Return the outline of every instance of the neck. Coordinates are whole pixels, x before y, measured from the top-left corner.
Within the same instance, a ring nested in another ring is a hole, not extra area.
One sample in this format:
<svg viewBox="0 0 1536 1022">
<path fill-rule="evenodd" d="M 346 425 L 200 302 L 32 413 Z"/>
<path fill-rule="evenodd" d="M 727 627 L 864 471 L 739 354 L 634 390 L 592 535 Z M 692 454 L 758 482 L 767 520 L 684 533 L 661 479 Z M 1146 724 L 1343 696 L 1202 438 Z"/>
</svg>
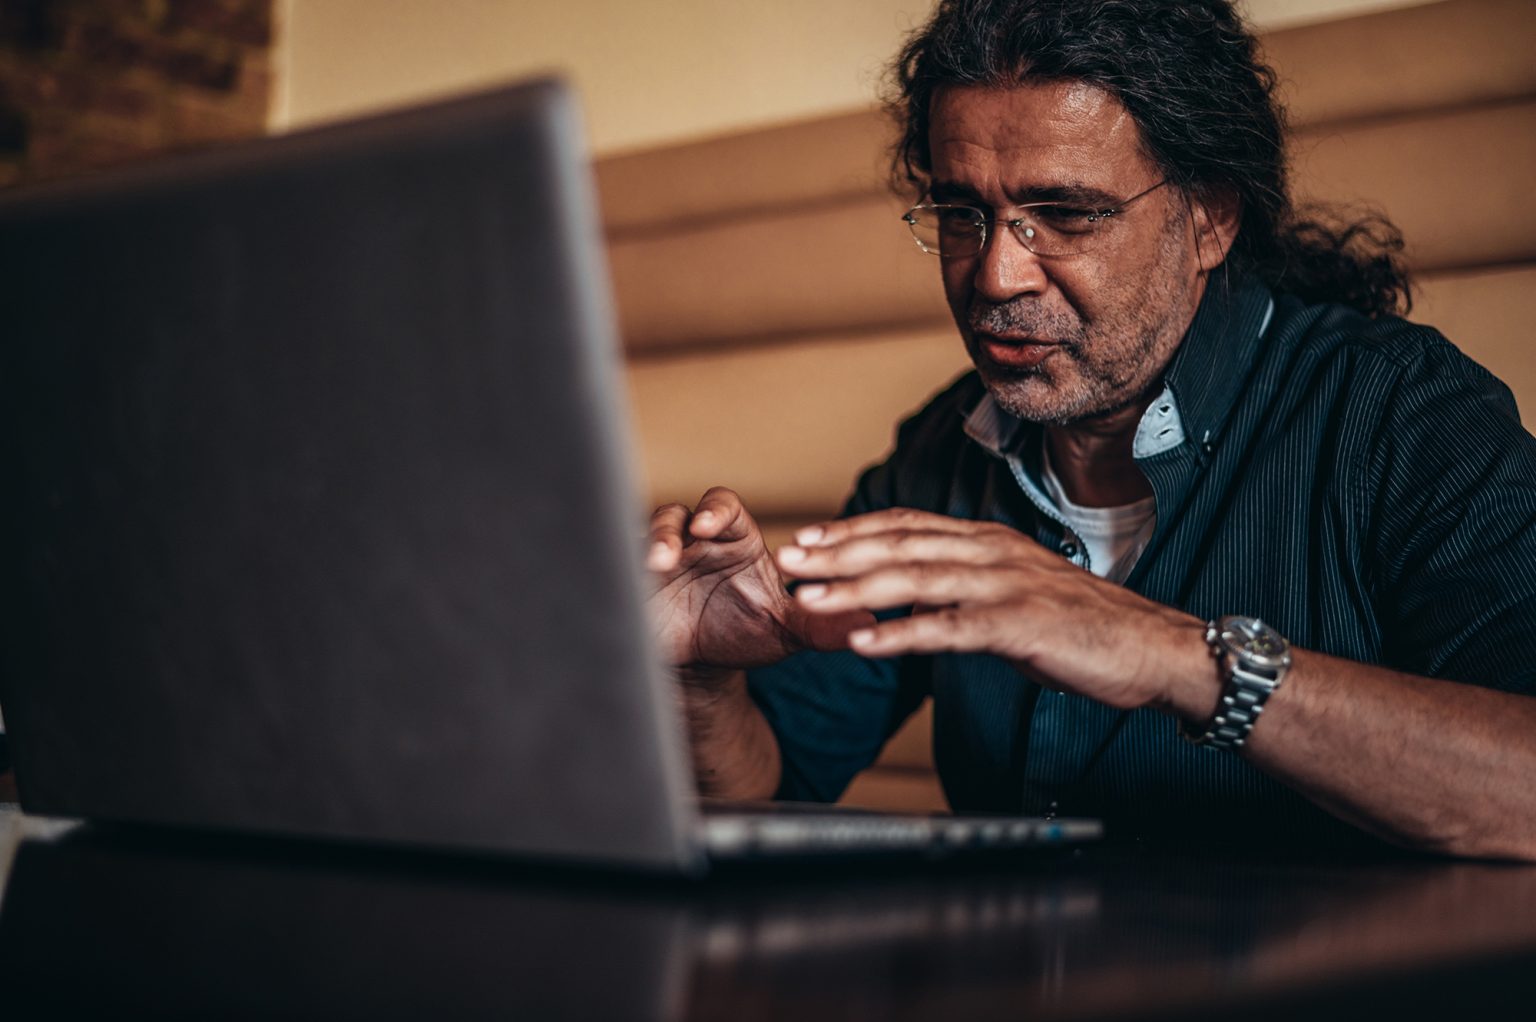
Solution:
<svg viewBox="0 0 1536 1022">
<path fill-rule="evenodd" d="M 1133 440 L 1142 417 L 1155 395 L 1147 395 L 1123 408 L 1092 419 L 1046 428 L 1046 439 L 1052 466 L 1068 499 L 1075 504 L 1086 507 L 1119 507 L 1152 496 L 1152 488 L 1133 458 Z"/>
</svg>

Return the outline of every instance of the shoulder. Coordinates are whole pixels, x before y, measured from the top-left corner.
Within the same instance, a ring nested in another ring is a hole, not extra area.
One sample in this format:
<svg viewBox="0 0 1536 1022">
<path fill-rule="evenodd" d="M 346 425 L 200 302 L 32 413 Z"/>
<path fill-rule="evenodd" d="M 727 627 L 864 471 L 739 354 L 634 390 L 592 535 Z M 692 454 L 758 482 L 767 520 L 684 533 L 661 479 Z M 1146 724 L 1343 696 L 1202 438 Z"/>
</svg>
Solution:
<svg viewBox="0 0 1536 1022">
<path fill-rule="evenodd" d="M 1412 507 L 1421 520 L 1465 516 L 1481 501 L 1508 504 L 1508 493 L 1525 488 L 1536 467 L 1536 440 L 1523 425 L 1509 387 L 1432 327 L 1391 316 L 1372 318 L 1340 305 L 1304 305 L 1287 296 L 1279 296 L 1268 375 L 1288 381 L 1278 386 L 1292 391 L 1291 403 L 1320 401 L 1327 414 L 1323 434 L 1347 456 L 1355 491 L 1364 497 L 1363 509 L 1388 520 Z M 1431 515 L 1423 510 L 1428 504 L 1440 509 Z"/>
<path fill-rule="evenodd" d="M 1291 295 L 1277 295 L 1274 323 L 1268 335 L 1259 375 L 1267 378 L 1265 389 L 1289 402 L 1322 402 L 1331 409 L 1331 418 L 1342 426 L 1346 421 L 1357 442 L 1373 443 L 1405 439 L 1396 431 L 1405 426 L 1410 435 L 1454 422 L 1472 425 L 1471 434 L 1505 437 L 1525 433 L 1511 390 L 1491 372 L 1464 353 L 1437 329 L 1394 316 L 1372 318 L 1341 304 L 1305 304 Z"/>
<path fill-rule="evenodd" d="M 1507 394 L 1507 388 L 1490 372 L 1464 353 L 1436 328 L 1396 316 L 1370 317 L 1351 307 L 1333 303 L 1307 304 L 1291 295 L 1277 294 L 1272 344 L 1288 359 L 1353 363 L 1357 368 L 1401 381 L 1427 372 Z"/>
</svg>

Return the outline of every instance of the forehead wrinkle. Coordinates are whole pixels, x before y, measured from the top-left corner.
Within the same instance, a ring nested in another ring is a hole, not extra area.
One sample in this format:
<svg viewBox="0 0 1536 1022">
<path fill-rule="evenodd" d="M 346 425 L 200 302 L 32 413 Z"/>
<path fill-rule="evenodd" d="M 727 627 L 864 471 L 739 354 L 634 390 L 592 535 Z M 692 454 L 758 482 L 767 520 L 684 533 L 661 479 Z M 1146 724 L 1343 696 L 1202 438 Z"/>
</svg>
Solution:
<svg viewBox="0 0 1536 1022">
<path fill-rule="evenodd" d="M 934 172 L 930 188 L 935 191 L 950 190 L 978 194 L 994 193 L 996 198 L 1019 203 L 1064 197 L 1097 197 L 1112 202 L 1122 197 L 1116 191 L 1117 182 L 1094 172 L 1111 168 L 1116 161 L 1106 161 L 1095 146 L 1026 144 L 998 150 L 959 141 L 935 148 Z"/>
<path fill-rule="evenodd" d="M 999 184 L 1001 196 L 1007 199 L 1009 205 L 1019 206 L 1036 203 L 1079 203 L 1097 207 L 1107 207 L 1123 200 L 1125 196 L 1110 192 L 1101 186 L 1073 177 L 1063 177 L 1032 183 L 1012 183 L 1004 181 Z M 937 201 L 956 201 L 988 204 L 976 188 L 965 182 L 940 177 L 930 184 L 928 192 Z"/>
<path fill-rule="evenodd" d="M 984 120 L 988 124 L 996 126 L 1026 114 L 1050 124 L 1059 124 L 1071 132 L 1099 120 L 1101 132 L 1119 126 L 1130 114 L 1116 96 L 1098 86 L 1079 81 L 1031 81 L 1010 86 L 971 84 L 945 84 L 936 88 L 930 100 L 930 114 L 943 105 L 952 113 L 973 110 L 977 103 L 965 100 L 967 96 L 982 98 L 1009 108 L 1009 116 L 1002 121 Z M 930 131 L 935 119 L 930 118 Z"/>
<path fill-rule="evenodd" d="M 1144 151 L 1138 123 L 1120 101 L 1109 91 L 1083 82 L 1034 82 L 1004 88 L 983 86 L 943 86 L 934 94 L 930 127 L 933 179 L 1016 202 L 1029 201 L 1036 193 L 1071 190 L 1098 195 L 1115 202 L 1122 197 L 1117 190 L 1139 183 L 1141 163 L 1150 162 Z"/>
</svg>

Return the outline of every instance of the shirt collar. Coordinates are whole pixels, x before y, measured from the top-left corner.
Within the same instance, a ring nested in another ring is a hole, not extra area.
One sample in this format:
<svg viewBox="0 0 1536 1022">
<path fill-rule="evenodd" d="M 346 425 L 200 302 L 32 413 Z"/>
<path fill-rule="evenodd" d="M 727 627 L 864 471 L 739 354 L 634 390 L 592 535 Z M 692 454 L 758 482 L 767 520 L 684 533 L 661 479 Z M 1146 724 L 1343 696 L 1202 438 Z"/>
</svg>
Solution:
<svg viewBox="0 0 1536 1022">
<path fill-rule="evenodd" d="M 1264 335 L 1273 316 L 1275 305 L 1270 288 L 1253 276 L 1240 276 L 1231 281 L 1223 274 L 1212 277 L 1193 320 L 1166 373 L 1164 382 L 1172 393 L 1186 434 L 1204 447 L 1214 442 L 1248 380 L 1262 349 Z"/>
<path fill-rule="evenodd" d="M 1149 457 L 1180 445 L 1192 436 L 1204 447 L 1215 441 L 1258 355 L 1263 335 L 1274 313 L 1274 299 L 1269 289 L 1255 277 L 1240 277 L 1229 284 L 1224 275 L 1212 277 L 1191 324 L 1164 377 L 1164 390 L 1149 407 L 1139 425 L 1133 448 L 1136 458 Z M 1026 436 L 1036 435 L 1039 428 L 1006 412 L 985 389 L 965 413 L 964 433 L 997 457 L 1020 451 Z"/>
<path fill-rule="evenodd" d="M 995 456 L 1005 456 L 1007 452 L 1017 449 L 1015 442 L 1020 432 L 1026 427 L 1026 423 L 1001 408 L 996 402 L 989 391 L 983 388 L 979 397 L 965 413 L 964 433 Z"/>
</svg>

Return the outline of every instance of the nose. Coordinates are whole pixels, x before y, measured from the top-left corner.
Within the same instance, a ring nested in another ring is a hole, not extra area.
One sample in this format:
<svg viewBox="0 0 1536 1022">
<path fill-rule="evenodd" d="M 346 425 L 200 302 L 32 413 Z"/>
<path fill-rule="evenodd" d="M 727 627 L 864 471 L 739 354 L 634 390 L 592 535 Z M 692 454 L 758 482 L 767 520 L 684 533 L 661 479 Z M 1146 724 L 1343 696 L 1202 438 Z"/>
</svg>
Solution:
<svg viewBox="0 0 1536 1022">
<path fill-rule="evenodd" d="M 1025 246 L 1019 235 L 1004 222 L 997 221 L 988 232 L 986 243 L 977 258 L 973 284 L 976 295 L 994 303 L 1000 303 L 1021 295 L 1042 293 L 1049 284 L 1040 258 Z"/>
</svg>

